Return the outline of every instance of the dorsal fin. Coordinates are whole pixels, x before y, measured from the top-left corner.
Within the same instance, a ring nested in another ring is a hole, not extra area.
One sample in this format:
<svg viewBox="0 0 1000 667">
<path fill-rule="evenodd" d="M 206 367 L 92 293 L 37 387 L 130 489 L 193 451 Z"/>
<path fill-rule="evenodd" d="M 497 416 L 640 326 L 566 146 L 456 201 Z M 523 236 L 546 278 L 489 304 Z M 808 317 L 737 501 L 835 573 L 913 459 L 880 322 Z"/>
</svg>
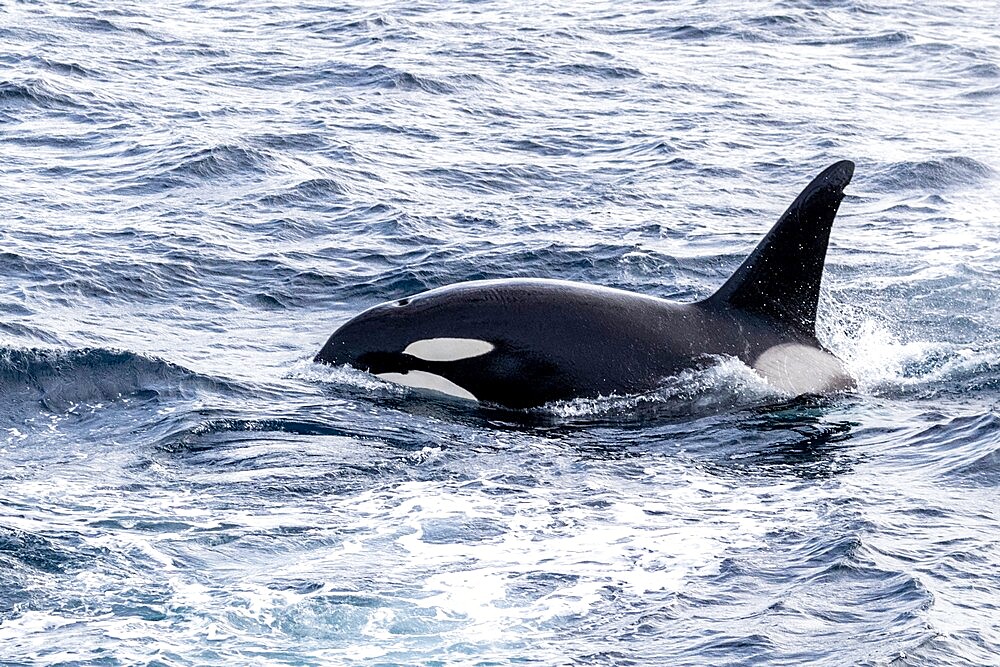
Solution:
<svg viewBox="0 0 1000 667">
<path fill-rule="evenodd" d="M 831 227 L 847 186 L 853 176 L 854 162 L 844 160 L 831 165 L 809 183 L 752 253 L 721 288 L 702 304 L 709 306 L 737 308 L 781 323 L 814 337 L 816 312 L 822 275 Z"/>
</svg>

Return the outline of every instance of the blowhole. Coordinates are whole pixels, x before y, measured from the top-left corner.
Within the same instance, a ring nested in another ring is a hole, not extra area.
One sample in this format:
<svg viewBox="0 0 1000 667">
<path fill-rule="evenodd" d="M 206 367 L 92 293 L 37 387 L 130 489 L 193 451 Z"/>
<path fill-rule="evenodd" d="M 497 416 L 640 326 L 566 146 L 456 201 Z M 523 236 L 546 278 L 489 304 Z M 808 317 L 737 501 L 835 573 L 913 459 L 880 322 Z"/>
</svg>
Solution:
<svg viewBox="0 0 1000 667">
<path fill-rule="evenodd" d="M 396 301 L 395 304 L 397 307 L 401 307 L 405 306 L 409 304 L 410 300 L 409 298 L 404 298 Z"/>
</svg>

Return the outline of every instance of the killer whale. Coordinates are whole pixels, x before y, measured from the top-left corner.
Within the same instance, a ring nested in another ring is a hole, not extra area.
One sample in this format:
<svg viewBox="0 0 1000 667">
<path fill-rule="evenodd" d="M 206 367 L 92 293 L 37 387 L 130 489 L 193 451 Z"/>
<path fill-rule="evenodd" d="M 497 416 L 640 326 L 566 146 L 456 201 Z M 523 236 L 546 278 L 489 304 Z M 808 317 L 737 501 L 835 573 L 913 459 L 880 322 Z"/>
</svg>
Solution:
<svg viewBox="0 0 1000 667">
<path fill-rule="evenodd" d="M 567 281 L 543 279 L 486 280 L 457 283 L 369 308 L 338 328 L 314 358 L 319 363 L 351 366 L 403 385 L 517 409 L 535 407 L 555 400 L 641 393 L 654 389 L 663 379 L 723 356 L 737 357 L 779 389 L 792 394 L 821 393 L 851 388 L 854 384 L 841 361 L 819 344 L 815 331 L 816 310 L 831 227 L 855 167 L 847 160 L 832 164 L 809 183 L 742 264 L 715 294 L 702 301 L 684 304 L 617 289 Z"/>
</svg>

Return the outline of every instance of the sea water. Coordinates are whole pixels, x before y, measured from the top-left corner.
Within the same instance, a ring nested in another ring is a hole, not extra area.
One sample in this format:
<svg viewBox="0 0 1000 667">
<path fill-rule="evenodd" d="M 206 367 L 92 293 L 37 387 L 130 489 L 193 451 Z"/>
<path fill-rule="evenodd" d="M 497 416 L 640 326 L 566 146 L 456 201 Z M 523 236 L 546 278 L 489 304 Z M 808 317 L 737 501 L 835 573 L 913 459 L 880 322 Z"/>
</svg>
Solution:
<svg viewBox="0 0 1000 667">
<path fill-rule="evenodd" d="M 777 2 L 370 2 L 3 0 L 0 7 L 0 659 L 2 665 L 955 665 L 1000 663 L 1000 305 L 1000 36 L 992 3 L 782 0 Z M 719 287 L 814 174 L 845 157 L 858 166 L 831 237 L 818 334 L 858 378 L 857 391 L 818 399 L 784 396 L 732 358 L 670 379 L 652 394 L 565 402 L 520 415 L 431 399 L 350 369 L 319 367 L 310 360 L 334 328 L 365 307 L 460 280 L 522 276 L 579 280 L 684 301 L 706 297 Z"/>
</svg>

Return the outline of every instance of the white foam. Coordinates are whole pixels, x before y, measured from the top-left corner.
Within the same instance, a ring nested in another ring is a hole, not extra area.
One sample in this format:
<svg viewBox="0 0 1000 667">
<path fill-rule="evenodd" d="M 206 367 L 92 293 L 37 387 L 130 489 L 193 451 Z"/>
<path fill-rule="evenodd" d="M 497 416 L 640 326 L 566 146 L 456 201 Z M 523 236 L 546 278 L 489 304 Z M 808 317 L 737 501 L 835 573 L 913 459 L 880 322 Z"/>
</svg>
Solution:
<svg viewBox="0 0 1000 667">
<path fill-rule="evenodd" d="M 754 403 L 786 395 L 780 389 L 768 383 L 764 377 L 735 357 L 719 357 L 713 364 L 705 368 L 685 370 L 673 377 L 665 379 L 662 385 L 653 391 L 642 394 L 626 396 L 613 395 L 589 399 L 576 399 L 551 403 L 544 407 L 545 411 L 569 419 L 632 414 L 644 408 L 660 410 L 673 408 L 686 413 L 693 409 L 713 410 L 719 407 Z"/>
<path fill-rule="evenodd" d="M 342 385 L 346 385 L 363 390 L 372 391 L 388 386 L 384 382 L 380 382 L 368 373 L 346 365 L 337 366 L 315 363 L 310 359 L 303 359 L 289 370 L 287 377 L 304 380 L 308 382 L 321 382 Z"/>
<path fill-rule="evenodd" d="M 752 492 L 718 488 L 707 494 L 703 484 L 668 485 L 653 499 L 641 488 L 622 488 L 620 480 L 610 477 L 605 480 L 590 479 L 588 494 L 608 501 L 600 506 L 569 500 L 562 491 L 540 488 L 499 512 L 494 496 L 480 490 L 494 485 L 486 478 L 464 488 L 444 482 L 415 482 L 398 485 L 389 493 L 368 494 L 354 509 L 372 532 L 397 535 L 394 543 L 404 552 L 396 557 L 409 568 L 429 573 L 424 583 L 424 593 L 413 600 L 419 606 L 433 610 L 438 620 L 461 623 L 450 631 L 468 641 L 493 642 L 529 627 L 544 628 L 570 617 L 593 613 L 604 603 L 610 586 L 637 598 L 652 592 L 680 592 L 694 579 L 714 573 L 730 549 L 758 544 L 766 525 L 749 520 L 744 512 L 762 503 Z M 455 540 L 427 539 L 428 526 L 448 522 L 467 527 L 483 520 L 498 527 L 490 537 L 469 540 L 456 534 Z M 691 521 L 707 505 L 712 505 L 712 521 Z M 553 507 L 559 505 L 558 521 L 553 522 Z M 522 588 L 526 580 L 545 582 Z M 724 513 L 730 505 L 740 512 Z"/>
<path fill-rule="evenodd" d="M 982 358 L 982 354 L 946 342 L 918 341 L 904 341 L 894 332 L 889 324 L 865 312 L 853 312 L 847 307 L 837 319 L 820 321 L 822 338 L 832 352 L 843 361 L 848 373 L 857 381 L 857 392 L 864 394 L 877 394 L 887 389 L 901 388 L 941 380 Z"/>
</svg>

